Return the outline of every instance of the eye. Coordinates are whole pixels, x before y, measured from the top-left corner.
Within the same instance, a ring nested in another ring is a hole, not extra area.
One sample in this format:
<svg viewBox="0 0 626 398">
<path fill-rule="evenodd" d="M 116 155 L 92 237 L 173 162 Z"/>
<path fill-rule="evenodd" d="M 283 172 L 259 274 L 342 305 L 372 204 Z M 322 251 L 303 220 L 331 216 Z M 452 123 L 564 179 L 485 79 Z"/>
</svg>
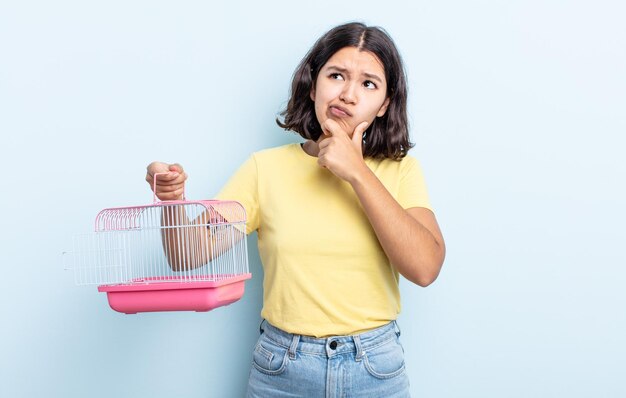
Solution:
<svg viewBox="0 0 626 398">
<path fill-rule="evenodd" d="M 375 83 L 369 80 L 365 80 L 363 84 L 365 88 L 370 89 L 376 89 L 377 87 Z"/>
<path fill-rule="evenodd" d="M 339 73 L 332 73 L 328 76 L 332 79 L 335 80 L 344 80 L 342 75 Z"/>
</svg>

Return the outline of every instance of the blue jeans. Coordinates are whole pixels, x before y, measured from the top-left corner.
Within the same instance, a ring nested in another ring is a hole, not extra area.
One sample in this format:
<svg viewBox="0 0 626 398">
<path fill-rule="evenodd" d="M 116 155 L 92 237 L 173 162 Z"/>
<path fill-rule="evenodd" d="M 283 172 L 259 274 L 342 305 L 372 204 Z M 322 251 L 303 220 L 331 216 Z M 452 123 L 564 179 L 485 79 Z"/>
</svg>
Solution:
<svg viewBox="0 0 626 398">
<path fill-rule="evenodd" d="M 404 364 L 404 352 L 399 340 L 400 333 L 395 321 L 373 330 L 354 336 L 340 336 L 321 338 L 289 334 L 264 321 L 261 325 L 261 335 L 254 349 L 252 365 L 246 398 L 280 398 L 285 397 L 322 398 L 367 397 L 402 398 L 409 397 L 409 383 Z"/>
</svg>

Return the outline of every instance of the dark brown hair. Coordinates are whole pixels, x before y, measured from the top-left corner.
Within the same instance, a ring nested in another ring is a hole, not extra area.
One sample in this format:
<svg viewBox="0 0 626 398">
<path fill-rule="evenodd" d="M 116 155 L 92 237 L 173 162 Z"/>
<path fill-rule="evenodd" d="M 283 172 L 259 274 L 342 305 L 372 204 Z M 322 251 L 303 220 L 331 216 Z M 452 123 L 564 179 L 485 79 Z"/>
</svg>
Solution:
<svg viewBox="0 0 626 398">
<path fill-rule="evenodd" d="M 316 117 L 313 101 L 310 97 L 310 93 L 315 84 L 320 70 L 335 53 L 345 47 L 355 47 L 359 50 L 373 53 L 383 66 L 387 83 L 387 96 L 390 100 L 385 116 L 376 117 L 366 131 L 363 144 L 363 157 L 399 159 L 405 156 L 410 148 L 414 146 L 408 139 L 407 100 L 407 86 L 405 73 L 400 55 L 390 36 L 381 27 L 368 27 L 361 23 L 348 23 L 331 29 L 318 40 L 302 60 L 294 73 L 288 105 L 280 114 L 284 120 L 276 119 L 277 124 L 282 128 L 296 132 L 306 139 L 317 141 L 322 133 L 321 127 Z"/>
</svg>

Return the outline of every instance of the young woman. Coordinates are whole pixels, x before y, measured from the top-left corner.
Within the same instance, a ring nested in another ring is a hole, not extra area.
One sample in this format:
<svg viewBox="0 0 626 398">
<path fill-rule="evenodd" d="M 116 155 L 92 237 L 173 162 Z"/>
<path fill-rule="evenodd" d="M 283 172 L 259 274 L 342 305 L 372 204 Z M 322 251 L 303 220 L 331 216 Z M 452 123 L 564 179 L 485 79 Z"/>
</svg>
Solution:
<svg viewBox="0 0 626 398">
<path fill-rule="evenodd" d="M 391 38 L 380 28 L 351 23 L 333 28 L 318 40 L 295 71 L 288 106 L 277 123 L 284 128 L 298 133 L 307 141 L 257 152 L 248 159 L 215 198 L 239 201 L 247 211 L 247 234 L 257 230 L 259 251 L 264 268 L 264 292 L 262 333 L 255 348 L 247 393 L 249 397 L 409 397 L 409 383 L 404 368 L 404 357 L 395 320 L 400 310 L 399 273 L 413 283 L 426 287 L 438 277 L 445 254 L 444 241 L 429 202 L 419 163 L 406 153 L 412 145 L 408 139 L 406 78 L 399 54 Z M 148 166 L 147 180 L 161 200 L 179 199 L 187 176 L 180 165 L 155 162 Z M 153 174 L 165 172 L 153 187 Z"/>
</svg>

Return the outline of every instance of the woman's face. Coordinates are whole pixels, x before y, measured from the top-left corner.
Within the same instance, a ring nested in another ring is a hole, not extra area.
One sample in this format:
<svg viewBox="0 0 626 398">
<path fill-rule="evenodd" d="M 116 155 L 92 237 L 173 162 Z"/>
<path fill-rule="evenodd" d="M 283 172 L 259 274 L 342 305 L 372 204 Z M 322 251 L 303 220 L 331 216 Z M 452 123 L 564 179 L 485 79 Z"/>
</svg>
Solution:
<svg viewBox="0 0 626 398">
<path fill-rule="evenodd" d="M 367 121 L 369 126 L 375 118 L 385 115 L 389 101 L 386 95 L 387 87 L 383 65 L 375 55 L 367 51 L 360 51 L 354 47 L 344 47 L 333 55 L 320 70 L 310 95 L 315 105 L 315 111 L 318 122 L 321 124 L 330 118 L 338 122 L 351 137 L 354 130 L 360 123 Z"/>
</svg>

